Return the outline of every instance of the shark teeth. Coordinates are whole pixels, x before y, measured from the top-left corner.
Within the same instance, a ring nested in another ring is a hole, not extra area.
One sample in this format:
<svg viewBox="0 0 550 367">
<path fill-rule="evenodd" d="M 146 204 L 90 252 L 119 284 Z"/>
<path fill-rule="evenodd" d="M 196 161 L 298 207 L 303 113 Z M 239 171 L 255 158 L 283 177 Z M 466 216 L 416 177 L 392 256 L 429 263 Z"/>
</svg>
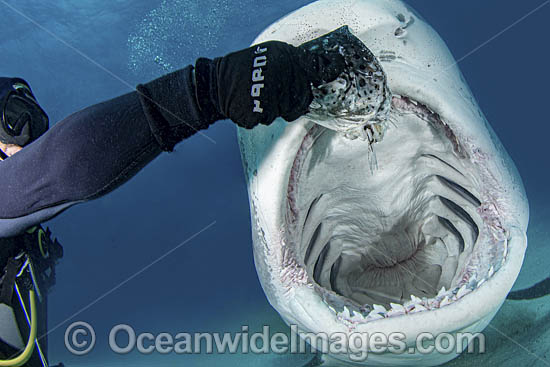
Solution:
<svg viewBox="0 0 550 367">
<path fill-rule="evenodd" d="M 350 319 L 352 316 L 350 311 L 348 307 L 346 306 L 344 306 L 343 314 L 342 314 L 344 318 Z"/>
<path fill-rule="evenodd" d="M 398 311 L 402 311 L 404 312 L 405 310 L 404 306 L 400 304 L 392 303 L 390 303 L 390 305 L 392 309 L 393 310 Z"/>
<path fill-rule="evenodd" d="M 456 294 L 456 298 L 459 299 L 466 295 L 467 294 L 471 292 L 471 291 L 467 286 L 466 284 L 465 284 L 461 286 Z"/>
<path fill-rule="evenodd" d="M 441 301 L 439 306 L 442 307 L 443 307 L 452 303 L 452 302 L 449 298 L 448 296 L 445 296 L 442 301 Z"/>
<path fill-rule="evenodd" d="M 377 320 L 382 319 L 386 316 L 387 316 L 387 312 L 385 308 L 386 307 L 376 304 L 373 307 L 372 311 L 367 315 L 366 320 L 369 321 Z"/>
<path fill-rule="evenodd" d="M 411 299 L 413 303 L 419 303 L 423 301 L 419 298 L 413 295 L 411 295 Z"/>
<path fill-rule="evenodd" d="M 403 304 L 395 303 L 390 303 L 389 309 L 380 304 L 366 305 L 356 310 L 351 306 L 343 305 L 342 309 L 338 312 L 334 311 L 340 319 L 345 320 L 349 323 L 356 324 L 378 320 L 391 317 L 439 309 L 455 302 L 473 291 L 487 279 L 484 279 L 478 283 L 474 276 L 469 282 L 451 290 L 447 290 L 444 286 L 434 298 L 429 299 L 425 298 L 420 298 L 414 295 L 410 295 L 410 300 Z M 330 310 L 335 310 L 330 305 Z M 471 286 L 476 283 L 476 287 Z"/>
<path fill-rule="evenodd" d="M 377 312 L 378 313 L 385 313 L 387 312 L 384 306 L 376 304 L 374 304 L 373 307 L 373 311 Z"/>
<path fill-rule="evenodd" d="M 392 303 L 390 303 L 391 308 L 388 312 L 388 316 L 394 316 L 406 314 L 406 310 L 404 306 L 400 304 Z"/>
<path fill-rule="evenodd" d="M 328 303 L 329 299 L 325 299 L 325 302 L 332 311 L 336 314 L 339 319 L 344 321 L 350 325 L 364 323 L 391 317 L 435 310 L 452 304 L 475 290 L 496 272 L 492 265 L 488 272 L 488 277 L 478 281 L 475 274 L 466 282 L 459 287 L 448 290 L 443 286 L 434 298 L 421 298 L 411 294 L 410 300 L 403 304 L 395 303 L 390 303 L 387 310 L 385 306 L 378 304 L 366 304 L 360 307 L 348 304 L 341 304 L 337 307 L 339 311 L 335 311 L 335 306 Z"/>
<path fill-rule="evenodd" d="M 373 311 L 371 311 L 367 317 L 367 321 L 372 321 L 382 319 L 385 317 Z"/>
<path fill-rule="evenodd" d="M 409 312 L 411 313 L 415 313 L 429 310 L 421 304 L 416 304 L 418 305 L 415 305 L 414 309 Z"/>
<path fill-rule="evenodd" d="M 354 323 L 360 323 L 365 321 L 368 317 L 368 315 L 366 315 L 366 316 L 360 313 L 354 313 L 352 317 L 348 320 Z"/>
</svg>

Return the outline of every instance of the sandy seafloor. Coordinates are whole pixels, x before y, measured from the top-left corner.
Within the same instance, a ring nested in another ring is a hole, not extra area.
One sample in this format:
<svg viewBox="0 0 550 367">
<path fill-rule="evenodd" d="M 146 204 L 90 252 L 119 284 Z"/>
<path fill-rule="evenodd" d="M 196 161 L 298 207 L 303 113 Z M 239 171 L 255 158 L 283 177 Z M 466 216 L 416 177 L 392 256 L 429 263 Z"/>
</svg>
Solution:
<svg viewBox="0 0 550 367">
<path fill-rule="evenodd" d="M 253 266 L 247 193 L 233 124 L 224 121 L 204 132 L 208 138 L 197 135 L 179 146 L 175 153 L 159 158 L 125 186 L 103 198 L 74 208 L 48 223 L 65 247 L 65 257 L 58 269 L 58 283 L 50 298 L 50 353 L 53 364 L 62 361 L 69 367 L 162 366 L 302 366 L 310 357 L 302 355 L 208 355 L 114 354 L 108 347 L 107 336 L 112 326 L 126 322 L 140 332 L 238 332 L 244 323 L 256 331 L 269 324 L 275 332 L 288 330 L 264 297 Z M 136 85 L 193 62 L 198 56 L 213 57 L 247 47 L 257 34 L 277 19 L 311 1 L 279 0 L 157 0 L 69 1 L 1 0 L 0 74 L 27 78 L 53 123 L 82 108 L 130 91 Z M 457 59 L 465 57 L 459 64 L 480 106 L 517 165 L 523 179 L 531 205 L 531 219 L 528 234 L 529 246 L 516 289 L 526 287 L 550 275 L 549 256 L 550 203 L 547 152 L 550 129 L 547 97 L 550 80 L 547 21 L 550 9 L 543 0 L 515 2 L 466 0 L 458 2 L 411 0 L 412 4 L 442 36 Z M 506 302 L 486 331 L 488 352 L 484 354 L 464 355 L 452 362 L 450 366 L 550 366 L 550 296 L 532 301 Z M 64 332 L 73 321 L 85 321 L 94 326 L 98 338 L 94 350 L 85 356 L 73 356 L 64 345 Z M 183 243 L 169 257 L 161 257 Z"/>
</svg>

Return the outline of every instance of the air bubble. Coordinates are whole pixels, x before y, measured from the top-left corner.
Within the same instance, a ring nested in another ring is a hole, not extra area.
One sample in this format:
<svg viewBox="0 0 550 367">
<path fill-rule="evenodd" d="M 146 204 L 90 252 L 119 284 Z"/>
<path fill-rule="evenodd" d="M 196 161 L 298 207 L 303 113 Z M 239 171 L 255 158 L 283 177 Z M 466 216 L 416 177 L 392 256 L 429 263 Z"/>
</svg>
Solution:
<svg viewBox="0 0 550 367">
<path fill-rule="evenodd" d="M 232 4 L 231 0 L 209 0 L 209 6 L 202 6 L 197 0 L 163 0 L 158 7 L 150 11 L 141 21 L 136 24 L 135 29 L 128 37 L 129 59 L 129 68 L 142 78 L 150 78 L 157 77 L 160 72 L 166 73 L 174 70 L 185 60 L 193 60 L 203 55 L 204 50 L 212 50 L 218 48 L 224 35 L 223 29 L 230 18 Z M 245 0 L 246 5 L 251 1 Z"/>
</svg>

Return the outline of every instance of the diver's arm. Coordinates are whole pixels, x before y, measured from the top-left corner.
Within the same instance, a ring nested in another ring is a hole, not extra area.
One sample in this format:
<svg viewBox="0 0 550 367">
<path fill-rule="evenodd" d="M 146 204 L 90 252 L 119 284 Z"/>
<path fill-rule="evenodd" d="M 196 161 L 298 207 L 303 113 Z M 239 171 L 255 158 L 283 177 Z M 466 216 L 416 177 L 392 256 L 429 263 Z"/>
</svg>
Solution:
<svg viewBox="0 0 550 367">
<path fill-rule="evenodd" d="M 84 109 L 73 114 L 56 124 L 44 135 L 0 164 L 0 237 L 12 236 L 30 227 L 53 217 L 74 204 L 96 198 L 109 192 L 124 183 L 162 152 L 161 145 L 152 130 L 159 134 L 169 134 L 169 129 L 162 129 L 168 123 L 150 106 L 145 106 L 143 101 L 145 97 L 136 91 Z M 180 140 L 209 125 L 200 118 L 196 104 L 191 77 L 190 66 L 138 88 L 155 95 L 155 104 L 172 113 L 173 120 L 180 120 L 181 126 L 178 132 Z M 164 90 L 163 96 L 158 95 L 157 90 Z"/>
<path fill-rule="evenodd" d="M 221 119 L 229 118 L 245 128 L 251 128 L 259 124 L 270 124 L 278 115 L 290 121 L 306 113 L 312 98 L 311 85 L 336 78 L 343 63 L 342 55 L 336 54 L 336 62 L 308 54 L 303 50 L 281 42 L 272 41 L 215 59 L 198 59 L 195 68 L 190 66 L 137 87 L 136 91 L 90 107 L 76 113 L 59 122 L 45 134 L 19 152 L 0 164 L 0 237 L 12 236 L 51 218 L 73 205 L 99 197 L 113 190 L 128 180 L 163 151 L 171 151 L 177 143 Z"/>
</svg>

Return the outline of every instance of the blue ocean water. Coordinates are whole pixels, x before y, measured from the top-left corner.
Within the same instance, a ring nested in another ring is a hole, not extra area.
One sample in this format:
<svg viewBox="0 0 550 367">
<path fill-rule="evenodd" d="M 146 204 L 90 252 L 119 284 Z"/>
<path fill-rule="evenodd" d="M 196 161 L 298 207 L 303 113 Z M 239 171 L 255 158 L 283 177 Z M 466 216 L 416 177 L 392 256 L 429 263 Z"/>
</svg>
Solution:
<svg viewBox="0 0 550 367">
<path fill-rule="evenodd" d="M 65 256 L 58 269 L 58 283 L 50 298 L 50 361 L 62 361 L 68 366 L 301 366 L 309 356 L 269 355 L 235 355 L 115 354 L 108 346 L 108 333 L 115 324 L 129 324 L 138 332 L 239 332 L 242 324 L 259 331 L 264 324 L 285 331 L 285 326 L 266 300 L 256 276 L 252 254 L 248 200 L 234 126 L 226 121 L 209 128 L 206 138 L 198 134 L 179 146 L 175 153 L 163 155 L 117 191 L 99 200 L 77 206 L 48 223 L 65 247 Z M 193 62 L 198 56 L 215 57 L 248 46 L 257 34 L 280 17 L 312 1 L 296 0 L 173 0 L 53 1 L 0 0 L 2 19 L 0 23 L 0 74 L 26 78 L 53 123 L 86 106 L 129 92 L 136 85 Z M 427 0 L 408 1 L 441 35 L 457 59 L 473 94 L 520 171 L 531 205 L 528 252 L 516 288 L 523 288 L 549 275 L 550 248 L 546 243 L 549 236 L 550 214 L 548 146 L 550 127 L 547 102 L 550 77 L 547 21 L 550 16 L 549 1 L 529 0 L 512 2 L 465 0 L 458 2 Z M 550 311 L 547 298 L 536 302 L 506 303 L 494 322 L 522 345 L 495 334 L 486 355 L 460 357 L 453 365 L 510 365 L 524 362 L 532 366 L 550 365 Z M 94 350 L 85 356 L 75 356 L 66 349 L 63 333 L 73 321 L 86 321 L 94 327 L 98 338 Z"/>
</svg>

